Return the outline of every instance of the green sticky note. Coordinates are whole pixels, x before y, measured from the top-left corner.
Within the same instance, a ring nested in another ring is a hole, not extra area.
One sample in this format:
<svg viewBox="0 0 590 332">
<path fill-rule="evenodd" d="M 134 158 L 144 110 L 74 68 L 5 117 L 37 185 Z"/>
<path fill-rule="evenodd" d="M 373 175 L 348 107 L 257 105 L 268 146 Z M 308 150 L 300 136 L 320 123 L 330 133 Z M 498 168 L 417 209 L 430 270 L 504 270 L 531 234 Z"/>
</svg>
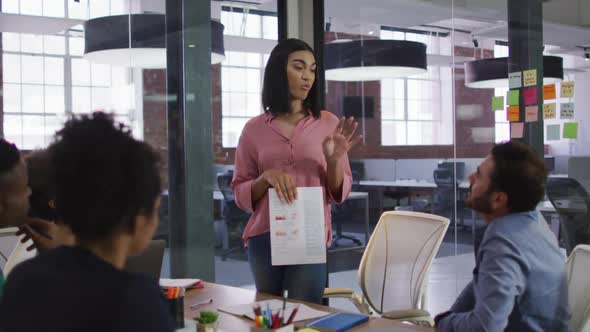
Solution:
<svg viewBox="0 0 590 332">
<path fill-rule="evenodd" d="M 504 108 L 504 97 L 502 96 L 498 97 L 493 97 L 492 102 L 492 110 L 494 111 L 503 110 Z"/>
<path fill-rule="evenodd" d="M 576 139 L 577 139 L 578 135 L 578 123 L 574 122 L 570 123 L 564 123 L 563 130 L 563 138 Z"/>
<path fill-rule="evenodd" d="M 513 106 L 518 106 L 519 104 L 519 100 L 520 90 L 509 90 L 508 95 L 508 105 Z"/>
</svg>

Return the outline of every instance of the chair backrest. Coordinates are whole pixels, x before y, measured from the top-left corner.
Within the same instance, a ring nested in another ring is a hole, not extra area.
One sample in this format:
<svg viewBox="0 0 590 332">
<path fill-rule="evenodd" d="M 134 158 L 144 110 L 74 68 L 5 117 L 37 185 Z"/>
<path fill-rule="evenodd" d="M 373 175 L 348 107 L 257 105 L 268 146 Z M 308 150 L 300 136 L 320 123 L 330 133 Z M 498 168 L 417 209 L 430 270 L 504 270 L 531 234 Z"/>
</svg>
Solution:
<svg viewBox="0 0 590 332">
<path fill-rule="evenodd" d="M 231 186 L 231 182 L 234 174 L 233 170 L 228 170 L 222 173 L 218 173 L 217 178 L 219 190 L 220 190 L 224 198 L 223 211 L 223 216 L 226 221 L 236 221 L 241 222 L 249 220 L 250 213 L 243 210 L 238 207 L 235 201 L 233 192 Z"/>
<path fill-rule="evenodd" d="M 590 197 L 586 191 L 577 180 L 570 178 L 549 178 L 547 182 L 547 196 L 558 213 L 560 217 L 560 226 L 562 233 L 562 239 L 565 245 L 567 253 L 570 254 L 574 247 L 579 244 L 590 244 Z"/>
<path fill-rule="evenodd" d="M 449 188 L 453 188 L 455 187 L 457 183 L 456 178 L 454 175 L 453 171 L 447 168 L 443 167 L 443 168 L 439 167 L 433 171 L 433 177 L 434 181 L 437 186 L 438 187 Z"/>
<path fill-rule="evenodd" d="M 372 308 L 379 313 L 386 311 L 414 308 L 418 308 L 428 280 L 428 271 L 440 246 L 449 224 L 449 219 L 430 214 L 406 211 L 388 211 L 382 215 L 369 241 L 359 267 L 359 283 L 365 297 Z"/>
<path fill-rule="evenodd" d="M 590 278 L 587 277 L 590 273 L 590 245 L 577 245 L 572 253 L 568 258 L 566 263 L 566 267 L 568 282 L 568 288 L 569 302 L 571 313 L 570 328 L 571 332 L 590 331 L 590 326 L 589 322 L 590 314 Z"/>
<path fill-rule="evenodd" d="M 217 174 L 217 180 L 219 189 L 224 197 L 224 201 L 228 202 L 230 201 L 234 201 L 234 197 L 233 192 L 231 188 L 231 184 L 233 177 L 233 170 L 227 170 L 227 171 L 220 173 Z"/>
<path fill-rule="evenodd" d="M 462 180 L 465 179 L 465 162 L 454 162 L 444 161 L 446 162 L 441 162 L 438 164 L 438 168 L 442 168 L 450 170 L 454 175 L 456 171 L 456 176 L 455 176 L 458 180 Z"/>
<path fill-rule="evenodd" d="M 161 240 L 151 240 L 147 248 L 141 253 L 135 256 L 129 257 L 126 262 L 124 269 L 127 271 L 138 273 L 145 273 L 159 280 L 161 271 L 165 249 L 166 241 L 159 239 Z"/>
</svg>

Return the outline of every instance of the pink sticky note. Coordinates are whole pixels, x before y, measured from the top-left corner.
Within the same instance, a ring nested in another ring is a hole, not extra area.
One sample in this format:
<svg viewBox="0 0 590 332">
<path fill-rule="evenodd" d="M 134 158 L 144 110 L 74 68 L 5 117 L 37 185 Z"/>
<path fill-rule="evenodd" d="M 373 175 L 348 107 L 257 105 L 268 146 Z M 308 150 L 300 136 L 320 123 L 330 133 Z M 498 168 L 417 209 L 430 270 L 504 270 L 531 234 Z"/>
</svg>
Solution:
<svg viewBox="0 0 590 332">
<path fill-rule="evenodd" d="M 510 137 L 513 138 L 523 138 L 524 130 L 524 123 L 520 122 L 512 122 L 514 123 L 510 123 Z"/>
<path fill-rule="evenodd" d="M 523 89 L 524 101 L 525 105 L 529 105 L 536 104 L 537 102 L 537 87 L 531 87 Z"/>
<path fill-rule="evenodd" d="M 538 109 L 539 109 L 538 105 L 529 105 L 531 106 L 526 106 L 525 111 L 525 122 L 534 122 L 538 121 Z"/>
</svg>

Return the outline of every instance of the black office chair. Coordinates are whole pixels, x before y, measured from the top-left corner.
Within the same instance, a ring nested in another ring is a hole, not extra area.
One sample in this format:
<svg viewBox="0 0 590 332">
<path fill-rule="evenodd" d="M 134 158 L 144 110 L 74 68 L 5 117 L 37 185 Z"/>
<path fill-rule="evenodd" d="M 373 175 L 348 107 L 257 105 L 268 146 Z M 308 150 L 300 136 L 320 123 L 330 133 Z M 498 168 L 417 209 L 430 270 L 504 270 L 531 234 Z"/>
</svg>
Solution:
<svg viewBox="0 0 590 332">
<path fill-rule="evenodd" d="M 439 167 L 433 171 L 433 176 L 436 187 L 433 192 L 432 213 L 450 218 L 452 225 L 464 227 L 463 210 L 465 205 L 463 195 L 459 190 L 459 186 L 453 171 L 446 167 Z M 455 213 L 455 202 L 457 205 L 457 211 L 459 215 L 460 222 L 457 225 Z M 455 192 L 457 196 L 455 199 Z"/>
<path fill-rule="evenodd" d="M 243 249 L 243 244 L 241 238 L 243 230 L 247 223 L 251 214 L 239 208 L 236 204 L 231 186 L 231 182 L 233 177 L 233 170 L 229 170 L 218 174 L 217 177 L 218 185 L 224 199 L 223 201 L 222 214 L 224 221 L 224 226 L 225 232 L 224 237 L 224 250 L 221 254 L 222 260 L 225 260 L 230 254 Z"/>
<path fill-rule="evenodd" d="M 350 240 L 357 245 L 362 245 L 362 241 L 356 237 L 342 234 L 343 224 L 345 221 L 350 219 L 354 212 L 354 206 L 353 202 L 346 201 L 341 204 L 331 204 L 332 218 L 332 223 L 334 226 L 332 238 L 334 247 L 338 247 L 338 241 L 345 239 Z M 359 182 L 362 176 L 359 170 L 359 166 L 353 167 L 351 162 L 352 184 L 352 191 L 358 191 L 359 187 Z M 364 172 L 364 165 L 362 168 Z"/>
<path fill-rule="evenodd" d="M 547 195 L 559 216 L 560 224 L 560 244 L 565 248 L 568 256 L 577 244 L 590 244 L 590 197 L 581 184 L 576 180 L 572 178 L 549 178 L 547 182 Z"/>
</svg>

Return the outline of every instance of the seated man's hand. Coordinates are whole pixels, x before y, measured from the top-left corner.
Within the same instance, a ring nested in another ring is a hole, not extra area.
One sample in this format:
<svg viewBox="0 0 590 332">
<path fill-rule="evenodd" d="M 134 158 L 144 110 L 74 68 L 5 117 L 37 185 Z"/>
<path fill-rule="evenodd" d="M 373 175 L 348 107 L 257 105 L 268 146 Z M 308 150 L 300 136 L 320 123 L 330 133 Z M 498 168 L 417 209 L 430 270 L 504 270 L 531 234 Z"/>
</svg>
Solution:
<svg viewBox="0 0 590 332">
<path fill-rule="evenodd" d="M 26 249 L 29 251 L 37 249 L 40 253 L 64 245 L 73 245 L 75 238 L 68 226 L 62 224 L 50 222 L 36 218 L 29 218 L 23 225 L 19 227 L 21 229 L 17 233 L 17 235 L 25 235 L 21 240 L 22 244 L 31 239 L 34 243 Z"/>
</svg>

